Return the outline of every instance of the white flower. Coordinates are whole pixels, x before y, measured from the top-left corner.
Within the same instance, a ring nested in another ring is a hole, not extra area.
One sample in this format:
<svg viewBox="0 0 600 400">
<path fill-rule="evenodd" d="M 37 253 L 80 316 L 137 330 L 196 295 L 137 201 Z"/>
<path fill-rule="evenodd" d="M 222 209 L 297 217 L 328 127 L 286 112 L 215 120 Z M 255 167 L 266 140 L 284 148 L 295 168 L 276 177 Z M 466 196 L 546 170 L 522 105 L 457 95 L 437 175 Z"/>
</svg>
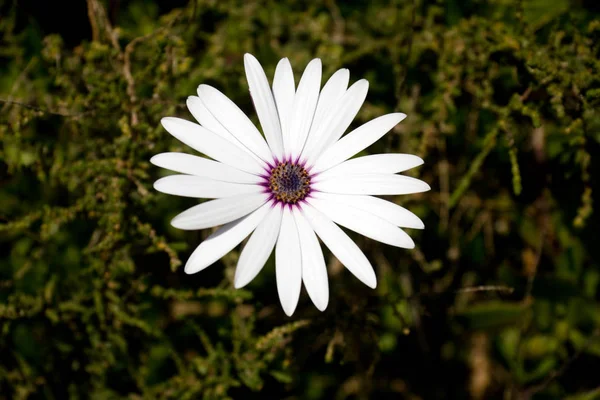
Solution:
<svg viewBox="0 0 600 400">
<path fill-rule="evenodd" d="M 192 275 L 217 261 L 252 234 L 240 255 L 235 274 L 234 284 L 236 288 L 244 287 L 258 274 L 275 247 L 276 280 L 279 297 L 286 315 L 292 315 L 298 302 L 302 282 L 316 307 L 322 311 L 328 306 L 329 294 L 327 269 L 317 236 L 350 272 L 371 288 L 376 288 L 376 277 L 372 266 L 363 253 L 338 224 L 372 239 L 397 247 L 414 248 L 414 242 L 400 227 L 423 229 L 423 222 L 407 209 L 373 195 L 393 195 L 423 192 L 431 189 L 427 183 L 398 173 L 422 164 L 420 157 L 404 154 L 378 154 L 349 159 L 379 139 L 407 116 L 401 113 L 387 114 L 368 122 L 342 137 L 366 98 L 369 83 L 363 78 L 348 88 L 349 70 L 341 69 L 334 73 L 321 90 L 321 60 L 315 59 L 309 62 L 296 88 L 291 66 L 287 58 L 281 60 L 276 67 L 272 90 L 261 66 L 254 56 L 246 53 L 244 60 L 249 87 L 265 138 L 248 118 L 229 98 L 213 87 L 206 85 L 198 86 L 198 97 L 188 97 L 187 106 L 199 124 L 171 117 L 161 119 L 163 127 L 176 138 L 212 159 L 181 153 L 165 153 L 154 156 L 151 163 L 182 174 L 161 178 L 153 184 L 156 190 L 172 195 L 213 199 L 195 206 L 176 216 L 171 223 L 177 229 L 192 230 L 221 226 L 196 248 L 186 263 L 185 272 Z"/>
</svg>

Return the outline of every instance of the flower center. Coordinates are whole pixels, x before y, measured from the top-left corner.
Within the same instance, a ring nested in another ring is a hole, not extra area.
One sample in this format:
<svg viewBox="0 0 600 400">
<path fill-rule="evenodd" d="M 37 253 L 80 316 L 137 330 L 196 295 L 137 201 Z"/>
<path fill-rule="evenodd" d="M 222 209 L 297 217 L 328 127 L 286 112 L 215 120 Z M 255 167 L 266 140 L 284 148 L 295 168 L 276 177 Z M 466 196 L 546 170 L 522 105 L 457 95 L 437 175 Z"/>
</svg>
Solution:
<svg viewBox="0 0 600 400">
<path fill-rule="evenodd" d="M 276 166 L 272 168 L 268 181 L 270 190 L 278 201 L 289 204 L 295 204 L 305 198 L 310 193 L 310 176 L 303 166 L 289 162 L 279 162 Z"/>
</svg>

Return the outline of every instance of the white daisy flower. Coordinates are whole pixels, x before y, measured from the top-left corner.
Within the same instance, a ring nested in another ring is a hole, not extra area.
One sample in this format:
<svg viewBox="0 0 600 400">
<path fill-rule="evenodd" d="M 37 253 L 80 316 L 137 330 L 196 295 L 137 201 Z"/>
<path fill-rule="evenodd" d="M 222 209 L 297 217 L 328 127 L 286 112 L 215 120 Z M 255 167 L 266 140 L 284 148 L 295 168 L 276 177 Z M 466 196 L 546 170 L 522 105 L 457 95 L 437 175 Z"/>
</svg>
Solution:
<svg viewBox="0 0 600 400">
<path fill-rule="evenodd" d="M 366 98 L 369 83 L 363 78 L 348 88 L 349 70 L 341 69 L 334 73 L 321 90 L 321 60 L 316 58 L 309 63 L 296 87 L 291 65 L 286 57 L 277 64 L 272 89 L 263 69 L 254 56 L 246 54 L 243 60 L 250 91 L 264 134 L 264 138 L 247 116 L 229 98 L 211 86 L 199 85 L 198 96 L 188 97 L 187 106 L 198 123 L 171 117 L 161 119 L 163 127 L 176 138 L 209 158 L 180 153 L 165 153 L 154 156 L 150 161 L 157 166 L 181 173 L 159 179 L 154 185 L 156 190 L 172 195 L 212 199 L 195 206 L 176 216 L 171 223 L 176 228 L 190 230 L 220 227 L 198 246 L 186 263 L 185 272 L 189 274 L 199 272 L 218 260 L 251 235 L 240 255 L 235 273 L 234 286 L 240 288 L 248 284 L 260 271 L 274 249 L 278 295 L 285 313 L 290 316 L 298 304 L 302 281 L 314 305 L 322 311 L 327 307 L 329 298 L 327 268 L 317 236 L 350 272 L 369 287 L 376 288 L 376 277 L 372 266 L 361 250 L 338 225 L 342 226 L 372 239 L 397 247 L 414 248 L 414 242 L 400 227 L 421 229 L 425 226 L 415 214 L 393 203 L 373 196 L 417 193 L 430 190 L 428 183 L 398 173 L 422 164 L 420 157 L 404 154 L 380 154 L 351 158 L 378 140 L 407 116 L 401 113 L 388 114 L 372 120 L 343 136 Z"/>
</svg>

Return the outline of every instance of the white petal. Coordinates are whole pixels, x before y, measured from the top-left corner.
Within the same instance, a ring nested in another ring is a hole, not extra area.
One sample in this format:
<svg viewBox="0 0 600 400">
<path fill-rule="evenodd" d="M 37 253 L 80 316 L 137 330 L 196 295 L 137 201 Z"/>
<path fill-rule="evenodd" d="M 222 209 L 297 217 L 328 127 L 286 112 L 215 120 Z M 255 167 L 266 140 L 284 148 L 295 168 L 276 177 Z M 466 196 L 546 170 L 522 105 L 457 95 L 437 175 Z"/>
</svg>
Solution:
<svg viewBox="0 0 600 400">
<path fill-rule="evenodd" d="M 323 213 L 336 223 L 367 237 L 393 246 L 412 249 L 415 246 L 413 240 L 403 230 L 382 218 L 376 216 L 370 213 L 348 205 L 343 203 L 339 203 L 325 198 L 309 198 L 308 203 Z"/>
<path fill-rule="evenodd" d="M 318 199 L 328 199 L 335 202 L 349 205 L 353 207 L 370 213 L 378 217 L 382 218 L 395 225 L 400 227 L 420 229 L 424 229 L 424 225 L 420 218 L 408 210 L 392 202 L 379 198 L 371 196 L 351 195 L 347 195 L 318 192 L 312 192 L 311 196 Z"/>
<path fill-rule="evenodd" d="M 321 79 L 321 59 L 313 59 L 306 68 L 300 80 L 294 100 L 290 130 L 291 142 L 291 154 L 285 154 L 294 158 L 299 156 L 308 135 L 313 119 L 319 95 Z"/>
<path fill-rule="evenodd" d="M 273 157 L 269 148 L 259 131 L 239 107 L 226 96 L 218 90 L 208 85 L 203 84 L 198 87 L 198 95 L 211 113 L 231 134 L 247 148 L 259 157 L 265 162 L 272 163 Z"/>
<path fill-rule="evenodd" d="M 290 130 L 295 93 L 295 85 L 293 72 L 289 59 L 285 58 L 279 61 L 275 73 L 273 81 L 273 92 L 276 103 L 281 125 L 282 133 L 282 140 L 285 154 L 290 156 L 291 150 L 291 141 Z"/>
<path fill-rule="evenodd" d="M 345 136 L 322 153 L 311 171 L 313 173 L 324 171 L 346 160 L 372 144 L 378 140 L 397 124 L 407 116 L 402 113 L 394 113 L 382 116 L 372 120 L 362 125 Z"/>
<path fill-rule="evenodd" d="M 210 112 L 199 97 L 195 96 L 189 96 L 186 102 L 188 109 L 200 125 L 233 143 L 238 144 L 240 143 L 231 134 Z"/>
<path fill-rule="evenodd" d="M 310 298 L 318 309 L 322 312 L 327 307 L 329 298 L 329 292 L 327 270 L 322 251 L 315 233 L 301 212 L 297 208 L 293 208 L 293 213 L 298 233 L 300 243 L 302 263 L 302 279 Z"/>
<path fill-rule="evenodd" d="M 300 244 L 297 228 L 292 213 L 288 207 L 284 207 L 280 230 L 275 252 L 277 289 L 281 304 L 287 316 L 291 316 L 295 310 L 300 296 L 302 277 L 302 264 Z"/>
<path fill-rule="evenodd" d="M 236 183 L 214 180 L 209 178 L 190 175 L 172 175 L 159 179 L 154 183 L 154 187 L 157 191 L 168 194 L 187 197 L 200 198 L 221 198 L 253 193 L 260 193 L 264 192 L 264 188 L 260 185 Z"/>
<path fill-rule="evenodd" d="M 318 175 L 315 179 L 320 180 L 337 176 L 365 173 L 389 173 L 393 174 L 405 171 L 412 168 L 423 164 L 423 160 L 418 156 L 407 154 L 375 154 L 356 158 L 348 160 L 329 169 Z"/>
<path fill-rule="evenodd" d="M 340 138 L 350 125 L 364 102 L 368 91 L 368 81 L 362 79 L 352 85 L 333 107 L 324 118 L 321 124 L 315 130 L 311 129 L 309 140 L 306 150 L 303 154 L 303 158 L 306 158 L 308 165 L 313 165 L 315 161 L 321 153 L 327 149 Z"/>
<path fill-rule="evenodd" d="M 272 252 L 278 237 L 282 215 L 282 207 L 279 205 L 273 205 L 271 210 L 259 225 L 250 238 L 240 255 L 235 273 L 234 284 L 234 288 L 241 288 L 245 286 L 254 279 L 263 267 Z"/>
<path fill-rule="evenodd" d="M 408 194 L 424 192 L 430 190 L 430 186 L 426 183 L 420 180 L 408 176 L 389 174 L 357 174 L 346 176 L 337 176 L 314 183 L 311 187 L 315 190 L 331 193 L 346 194 L 381 195 L 391 195 Z"/>
<path fill-rule="evenodd" d="M 245 195 L 222 198 L 205 202 L 190 208 L 174 217 L 170 224 L 177 229 L 191 230 L 203 229 L 224 224 L 247 215 L 265 203 L 268 199 L 269 195 L 262 193 Z"/>
<path fill-rule="evenodd" d="M 345 92 L 347 88 L 349 80 L 349 69 L 340 69 L 334 73 L 326 83 L 320 93 L 311 130 L 320 125 L 324 118 Z"/>
<path fill-rule="evenodd" d="M 240 142 L 213 116 L 200 98 L 196 96 L 188 96 L 187 103 L 188 108 L 196 120 L 205 128 L 215 133 L 244 151 L 261 164 L 264 162 Z"/>
<path fill-rule="evenodd" d="M 249 88 L 259 120 L 268 143 L 275 157 L 281 159 L 283 155 L 283 148 L 280 122 L 272 91 L 264 71 L 257 59 L 252 55 L 247 53 L 244 57 L 244 64 Z"/>
<path fill-rule="evenodd" d="M 320 238 L 340 262 L 353 274 L 361 281 L 371 288 L 375 288 L 377 283 L 375 273 L 370 263 L 364 254 L 352 240 L 334 223 L 319 211 L 308 205 L 302 207 L 302 213 L 306 216 L 311 226 Z"/>
<path fill-rule="evenodd" d="M 259 176 L 242 171 L 229 165 L 205 158 L 183 153 L 170 152 L 156 155 L 151 158 L 150 162 L 155 165 L 172 171 L 223 181 L 230 182 L 256 184 L 263 182 L 264 179 Z"/>
<path fill-rule="evenodd" d="M 245 151 L 234 145 L 213 132 L 197 124 L 179 118 L 167 117 L 161 119 L 162 126 L 178 140 L 200 152 L 216 160 L 253 174 L 260 174 L 264 172 L 266 164 L 258 162 Z"/>
<path fill-rule="evenodd" d="M 201 243 L 191 255 L 185 266 L 185 272 L 189 274 L 198 272 L 209 266 L 224 256 L 234 248 L 256 228 L 271 208 L 270 204 L 267 203 L 251 213 L 241 218 L 223 225 Z"/>
</svg>

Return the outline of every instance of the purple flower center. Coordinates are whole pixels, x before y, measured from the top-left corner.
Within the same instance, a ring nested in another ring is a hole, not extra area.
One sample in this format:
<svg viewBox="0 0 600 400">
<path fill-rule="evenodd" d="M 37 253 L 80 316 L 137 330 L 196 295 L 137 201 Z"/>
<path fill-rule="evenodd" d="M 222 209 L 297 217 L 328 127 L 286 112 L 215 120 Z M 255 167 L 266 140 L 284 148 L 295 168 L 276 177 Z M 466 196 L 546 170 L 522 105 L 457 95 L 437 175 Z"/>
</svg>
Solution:
<svg viewBox="0 0 600 400">
<path fill-rule="evenodd" d="M 306 198 L 310 191 L 311 176 L 303 166 L 289 161 L 278 162 L 269 172 L 268 183 L 268 188 L 276 200 L 286 204 L 296 204 Z"/>
</svg>

